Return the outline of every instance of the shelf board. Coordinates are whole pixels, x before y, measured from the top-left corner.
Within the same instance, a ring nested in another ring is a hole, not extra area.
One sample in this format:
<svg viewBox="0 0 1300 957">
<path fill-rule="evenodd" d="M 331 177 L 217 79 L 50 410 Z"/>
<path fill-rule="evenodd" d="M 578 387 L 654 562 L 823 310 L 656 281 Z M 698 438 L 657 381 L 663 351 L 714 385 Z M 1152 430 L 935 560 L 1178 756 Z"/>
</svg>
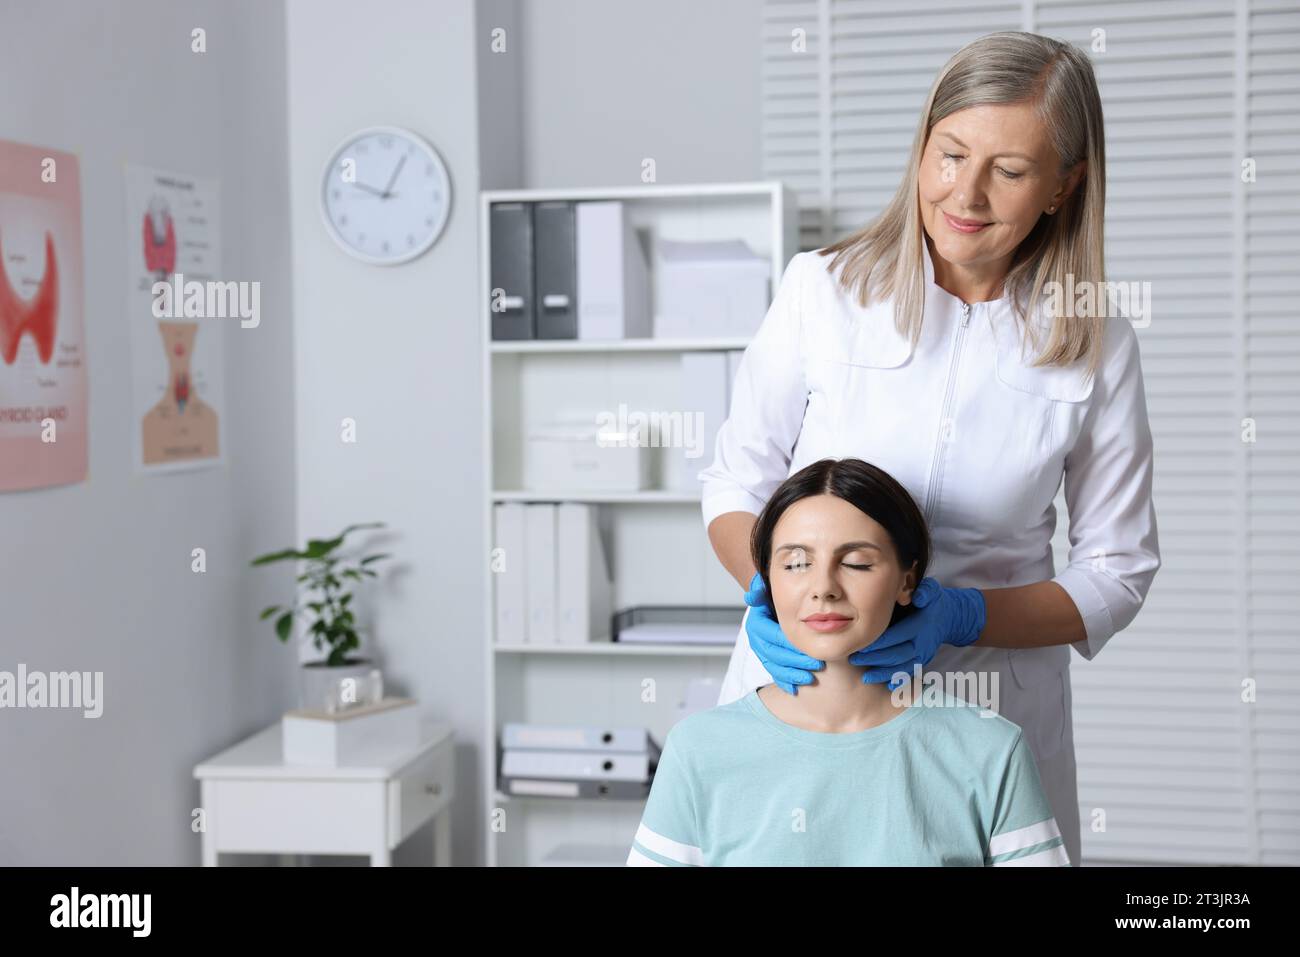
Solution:
<svg viewBox="0 0 1300 957">
<path fill-rule="evenodd" d="M 584 352 L 671 352 L 743 350 L 750 344 L 750 337 L 714 337 L 710 338 L 670 338 L 592 339 L 518 340 L 500 340 L 491 342 L 490 348 L 492 353 L 561 353 Z"/>
<path fill-rule="evenodd" d="M 731 655 L 734 645 L 624 643 L 593 641 L 582 645 L 496 644 L 492 647 L 497 653 L 510 654 L 648 656 L 719 657 Z"/>
<path fill-rule="evenodd" d="M 494 490 L 493 495 L 494 502 L 528 502 L 532 501 L 551 502 L 566 501 L 617 504 L 685 504 L 700 505 L 701 497 L 700 493 L 657 490 L 650 490 L 635 492 L 611 492 L 572 490 L 541 491 L 521 490 Z"/>
</svg>

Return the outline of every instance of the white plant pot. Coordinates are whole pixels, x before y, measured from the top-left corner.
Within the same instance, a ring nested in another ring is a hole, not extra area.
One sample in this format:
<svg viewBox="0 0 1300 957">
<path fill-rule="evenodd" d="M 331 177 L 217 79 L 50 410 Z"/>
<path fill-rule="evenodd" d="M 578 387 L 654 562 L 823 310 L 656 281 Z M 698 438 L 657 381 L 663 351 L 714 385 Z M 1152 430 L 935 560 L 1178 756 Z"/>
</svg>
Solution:
<svg viewBox="0 0 1300 957">
<path fill-rule="evenodd" d="M 382 675 L 370 659 L 356 659 L 351 663 L 339 666 L 330 666 L 322 662 L 305 663 L 300 667 L 299 702 L 301 708 L 335 712 L 351 706 L 372 703 L 383 698 Z"/>
</svg>

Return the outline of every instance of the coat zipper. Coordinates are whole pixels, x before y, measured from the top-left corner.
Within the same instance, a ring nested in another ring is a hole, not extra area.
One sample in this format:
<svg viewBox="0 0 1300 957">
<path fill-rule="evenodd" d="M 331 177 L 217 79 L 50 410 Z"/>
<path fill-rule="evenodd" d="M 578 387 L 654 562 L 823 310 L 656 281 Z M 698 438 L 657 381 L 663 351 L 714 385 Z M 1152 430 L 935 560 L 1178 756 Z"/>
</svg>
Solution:
<svg viewBox="0 0 1300 957">
<path fill-rule="evenodd" d="M 928 523 L 933 528 L 933 513 L 934 501 L 939 480 L 939 471 L 944 440 L 945 424 L 948 421 L 954 383 L 962 346 L 971 313 L 971 303 L 962 303 L 962 319 L 958 329 L 948 376 L 939 427 L 939 433 L 936 440 L 926 497 L 924 512 Z"/>
</svg>

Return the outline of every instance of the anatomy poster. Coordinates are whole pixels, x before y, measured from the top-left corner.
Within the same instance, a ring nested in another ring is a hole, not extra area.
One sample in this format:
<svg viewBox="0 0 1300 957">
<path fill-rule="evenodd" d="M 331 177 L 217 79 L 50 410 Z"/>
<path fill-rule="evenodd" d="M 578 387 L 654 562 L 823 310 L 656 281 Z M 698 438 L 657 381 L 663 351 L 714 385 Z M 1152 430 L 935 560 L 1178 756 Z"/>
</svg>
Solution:
<svg viewBox="0 0 1300 957">
<path fill-rule="evenodd" d="M 154 294 L 155 283 L 197 288 L 221 282 L 220 235 L 217 181 L 183 174 L 130 165 L 126 169 L 126 242 L 128 261 L 127 319 L 131 343 L 133 460 L 137 471 L 150 472 L 213 466 L 223 462 L 224 380 L 224 340 L 230 320 L 222 317 L 189 315 Z"/>
<path fill-rule="evenodd" d="M 0 140 L 0 492 L 84 482 L 88 474 L 87 373 L 85 350 L 81 205 L 78 158 L 66 152 Z"/>
</svg>

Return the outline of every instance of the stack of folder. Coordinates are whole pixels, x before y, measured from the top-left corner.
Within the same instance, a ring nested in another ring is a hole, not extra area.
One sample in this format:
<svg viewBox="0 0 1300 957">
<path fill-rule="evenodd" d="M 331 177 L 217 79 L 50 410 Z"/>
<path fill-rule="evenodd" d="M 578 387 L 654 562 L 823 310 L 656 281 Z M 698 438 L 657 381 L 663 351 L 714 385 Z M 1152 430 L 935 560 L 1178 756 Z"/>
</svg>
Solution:
<svg viewBox="0 0 1300 957">
<path fill-rule="evenodd" d="M 505 794 L 575 798 L 643 799 L 648 796 L 653 773 L 662 751 L 645 728 L 606 729 L 594 727 L 513 723 L 505 724 L 502 737 L 501 788 Z"/>
<path fill-rule="evenodd" d="M 554 201 L 550 202 L 497 202 L 490 209 L 490 278 L 493 340 L 558 339 L 616 339 L 649 337 L 651 328 L 650 291 L 647 258 L 621 201 L 584 202 Z"/>
<path fill-rule="evenodd" d="M 499 552 L 494 561 L 492 578 L 495 586 L 496 638 L 499 644 L 580 644 L 595 640 L 608 640 L 612 606 L 612 582 L 598 528 L 596 507 L 586 503 L 507 503 L 495 505 L 495 544 Z"/>
</svg>

